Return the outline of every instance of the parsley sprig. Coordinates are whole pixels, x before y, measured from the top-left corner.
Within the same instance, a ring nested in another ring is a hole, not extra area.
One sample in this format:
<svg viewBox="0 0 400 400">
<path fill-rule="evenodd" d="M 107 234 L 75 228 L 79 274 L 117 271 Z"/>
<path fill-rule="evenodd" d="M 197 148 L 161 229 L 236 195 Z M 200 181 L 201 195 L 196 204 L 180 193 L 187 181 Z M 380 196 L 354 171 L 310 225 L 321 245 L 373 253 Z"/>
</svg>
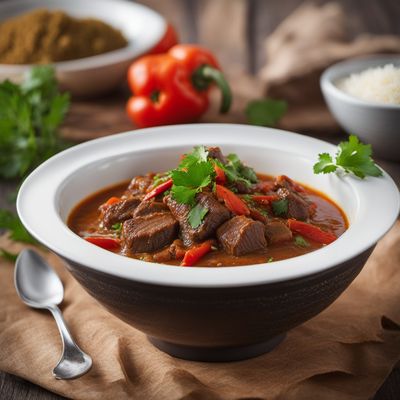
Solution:
<svg viewBox="0 0 400 400">
<path fill-rule="evenodd" d="M 338 146 L 338 150 L 334 159 L 329 153 L 323 153 L 319 154 L 319 161 L 313 166 L 314 173 L 318 174 L 322 173 L 326 174 L 341 170 L 347 173 L 351 173 L 360 178 L 363 179 L 367 176 L 371 176 L 378 177 L 382 175 L 381 169 L 377 166 L 372 158 L 372 150 L 371 145 L 362 143 L 355 135 L 350 135 L 348 141 L 341 142 Z"/>
<path fill-rule="evenodd" d="M 64 118 L 69 106 L 69 95 L 59 93 L 53 67 L 47 66 L 38 66 L 31 69 L 26 76 L 24 82 L 20 85 L 7 81 L 0 83 L 0 178 L 23 178 L 33 169 L 48 158 L 67 146 L 61 139 L 58 134 L 58 128 Z"/>
</svg>

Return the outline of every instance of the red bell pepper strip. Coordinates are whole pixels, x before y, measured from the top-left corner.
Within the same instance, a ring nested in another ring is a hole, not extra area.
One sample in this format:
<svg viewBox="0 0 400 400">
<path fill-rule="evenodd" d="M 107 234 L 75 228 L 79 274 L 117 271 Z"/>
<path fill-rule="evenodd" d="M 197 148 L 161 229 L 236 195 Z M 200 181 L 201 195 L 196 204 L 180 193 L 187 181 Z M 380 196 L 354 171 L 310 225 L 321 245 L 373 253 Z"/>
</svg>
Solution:
<svg viewBox="0 0 400 400">
<path fill-rule="evenodd" d="M 216 164 L 214 164 L 214 168 L 216 175 L 216 183 L 222 185 L 224 185 L 226 182 L 227 181 L 226 176 L 222 168 L 221 168 Z"/>
<path fill-rule="evenodd" d="M 300 221 L 293 219 L 288 219 L 287 223 L 290 229 L 294 232 L 300 234 L 305 237 L 319 243 L 324 244 L 330 244 L 338 238 L 334 234 L 324 231 L 318 227 L 311 224 Z"/>
<path fill-rule="evenodd" d="M 231 191 L 225 187 L 220 185 L 216 184 L 216 194 L 219 200 L 223 200 L 227 208 L 232 212 L 237 215 L 249 215 L 250 211 L 246 204 L 235 194 Z"/>
<path fill-rule="evenodd" d="M 168 180 L 162 183 L 147 193 L 143 199 L 143 201 L 146 201 L 164 192 L 170 188 L 172 187 L 173 183 L 172 179 L 168 179 Z"/>
<path fill-rule="evenodd" d="M 279 199 L 279 196 L 275 195 L 256 195 L 252 196 L 252 199 L 257 202 L 263 204 L 270 204 L 270 203 Z"/>
<path fill-rule="evenodd" d="M 216 60 L 211 52 L 196 45 L 177 45 L 172 47 L 168 52 L 163 54 L 149 55 L 142 57 L 133 63 L 128 70 L 128 80 L 133 96 L 129 99 L 126 107 L 128 115 L 138 127 L 145 127 L 161 125 L 194 122 L 209 108 L 209 89 L 216 83 L 222 92 L 221 112 L 227 112 L 231 104 L 231 91 L 219 68 Z"/>
<path fill-rule="evenodd" d="M 178 36 L 176 31 L 171 23 L 167 23 L 167 28 L 161 40 L 150 50 L 148 54 L 159 54 L 167 52 L 169 49 L 178 43 Z"/>
<path fill-rule="evenodd" d="M 119 240 L 115 238 L 101 237 L 86 237 L 85 240 L 104 249 L 108 250 L 112 250 L 116 249 L 120 247 L 120 242 Z"/>
<path fill-rule="evenodd" d="M 193 247 L 188 250 L 187 250 L 181 263 L 181 266 L 192 266 L 198 262 L 204 255 L 211 251 L 212 245 L 211 246 L 211 241 L 206 241 L 199 245 L 200 246 Z"/>
</svg>

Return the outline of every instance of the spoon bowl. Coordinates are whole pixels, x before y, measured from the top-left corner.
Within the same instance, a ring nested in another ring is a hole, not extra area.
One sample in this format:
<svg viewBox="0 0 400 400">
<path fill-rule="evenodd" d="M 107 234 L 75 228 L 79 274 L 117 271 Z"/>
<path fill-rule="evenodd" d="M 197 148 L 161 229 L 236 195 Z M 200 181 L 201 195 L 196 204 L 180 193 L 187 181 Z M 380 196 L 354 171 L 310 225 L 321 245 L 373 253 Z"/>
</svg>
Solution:
<svg viewBox="0 0 400 400">
<path fill-rule="evenodd" d="M 40 257 L 38 253 L 32 250 L 23 250 L 18 258 L 15 271 L 15 286 L 18 294 L 25 304 L 35 308 L 45 309 L 52 305 L 57 305 L 61 303 L 63 299 L 64 291 L 62 283 L 60 279 L 53 269 Z"/>
<path fill-rule="evenodd" d="M 62 282 L 56 273 L 37 252 L 28 249 L 22 251 L 19 255 L 16 262 L 14 279 L 16 290 L 22 301 L 30 307 L 49 310 L 55 319 L 62 339 L 63 349 L 62 355 L 57 365 L 53 370 L 53 375 L 58 379 L 73 379 L 83 375 L 92 367 L 92 361 L 91 357 L 82 351 L 74 341 L 64 320 L 61 312 L 57 305 L 62 302 L 64 293 Z"/>
</svg>

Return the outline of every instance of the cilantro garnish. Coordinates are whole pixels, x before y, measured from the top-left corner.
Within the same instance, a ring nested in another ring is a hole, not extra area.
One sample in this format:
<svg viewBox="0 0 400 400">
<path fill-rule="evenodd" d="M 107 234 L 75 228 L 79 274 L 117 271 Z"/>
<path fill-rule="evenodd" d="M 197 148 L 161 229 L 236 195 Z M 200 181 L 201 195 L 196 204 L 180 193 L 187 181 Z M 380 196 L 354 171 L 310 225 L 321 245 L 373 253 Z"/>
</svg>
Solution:
<svg viewBox="0 0 400 400">
<path fill-rule="evenodd" d="M 191 210 L 188 215 L 188 220 L 192 228 L 197 228 L 202 222 L 202 221 L 207 213 L 208 213 L 209 209 L 205 207 L 198 203 Z"/>
<path fill-rule="evenodd" d="M 267 263 L 270 263 L 274 261 L 274 258 L 273 257 L 269 257 L 267 261 Z"/>
<path fill-rule="evenodd" d="M 268 126 L 272 127 L 276 125 L 286 112 L 287 110 L 287 102 L 280 100 L 266 99 L 264 100 L 259 100 L 251 101 L 247 106 L 245 112 L 247 119 L 250 124 L 264 126 Z"/>
<path fill-rule="evenodd" d="M 335 162 L 330 154 L 326 153 L 319 154 L 319 161 L 314 165 L 313 169 L 315 174 L 323 173 L 325 174 L 334 172 L 338 170 L 342 170 L 348 173 L 351 173 L 360 178 L 363 179 L 367 176 L 372 176 L 377 177 L 382 175 L 382 172 L 371 157 L 372 155 L 372 150 L 371 145 L 364 144 L 354 135 L 350 135 L 348 141 L 342 142 L 339 144 L 337 154 L 336 152 Z"/>
<path fill-rule="evenodd" d="M 294 242 L 297 246 L 306 248 L 310 246 L 310 243 L 304 239 L 301 235 L 296 235 L 294 238 Z"/>
<path fill-rule="evenodd" d="M 288 209 L 288 199 L 285 198 L 280 200 L 274 201 L 271 203 L 273 212 L 276 216 L 283 216 L 287 215 Z"/>
<path fill-rule="evenodd" d="M 112 225 L 111 228 L 117 232 L 117 233 L 121 232 L 122 228 L 122 223 L 116 223 Z"/>
<path fill-rule="evenodd" d="M 171 191 L 173 198 L 180 203 L 194 205 L 196 194 L 200 192 L 204 188 L 211 184 L 215 174 L 213 166 L 209 161 L 202 161 L 200 162 L 192 163 L 188 165 L 186 164 L 185 170 L 178 169 L 172 171 L 171 176 L 173 180 L 173 184 Z"/>
<path fill-rule="evenodd" d="M 37 244 L 36 240 L 31 236 L 22 224 L 17 215 L 16 215 L 10 211 L 6 210 L 0 210 L 0 229 L 5 229 L 9 231 L 10 237 L 13 240 L 31 244 Z"/>
<path fill-rule="evenodd" d="M 224 172 L 227 178 L 230 183 L 234 183 L 240 181 L 244 183 L 248 188 L 253 183 L 257 183 L 258 179 L 254 169 L 243 164 L 239 158 L 236 154 L 232 153 L 227 156 L 227 162 L 225 165 L 218 160 L 213 160 Z"/>
<path fill-rule="evenodd" d="M 6 81 L 0 84 L 0 177 L 7 178 L 22 178 L 34 168 L 59 151 L 66 147 L 58 135 L 58 128 L 63 120 L 69 106 L 69 95 L 59 93 L 53 67 L 47 66 L 38 66 L 31 69 L 21 85 Z"/>
</svg>

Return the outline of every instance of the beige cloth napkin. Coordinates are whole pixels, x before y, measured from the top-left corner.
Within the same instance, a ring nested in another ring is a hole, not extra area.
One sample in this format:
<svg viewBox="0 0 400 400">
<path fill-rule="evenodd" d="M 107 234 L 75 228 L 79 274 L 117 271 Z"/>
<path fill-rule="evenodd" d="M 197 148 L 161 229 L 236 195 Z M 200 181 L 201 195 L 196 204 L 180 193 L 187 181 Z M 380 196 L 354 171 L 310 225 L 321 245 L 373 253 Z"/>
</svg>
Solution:
<svg viewBox="0 0 400 400">
<path fill-rule="evenodd" d="M 61 345 L 56 326 L 50 314 L 28 308 L 18 299 L 13 286 L 13 265 L 4 261 L 0 262 L 0 370 L 15 374 L 57 393 L 76 399 L 138 399 L 233 400 L 237 399 L 300 400 L 318 399 L 329 400 L 365 400 L 374 394 L 400 357 L 400 221 L 377 246 L 360 275 L 332 306 L 313 319 L 289 332 L 285 341 L 271 353 L 247 361 L 227 363 L 200 363 L 174 359 L 151 346 L 143 334 L 112 316 L 89 296 L 69 274 L 55 255 L 47 254 L 47 258 L 60 274 L 65 286 L 65 300 L 62 307 L 66 319 L 79 345 L 92 356 L 94 363 L 92 370 L 86 375 L 74 381 L 57 381 L 50 374 L 60 355 Z M 22 247 L 1 237 L 0 246 L 16 252 Z"/>
</svg>

